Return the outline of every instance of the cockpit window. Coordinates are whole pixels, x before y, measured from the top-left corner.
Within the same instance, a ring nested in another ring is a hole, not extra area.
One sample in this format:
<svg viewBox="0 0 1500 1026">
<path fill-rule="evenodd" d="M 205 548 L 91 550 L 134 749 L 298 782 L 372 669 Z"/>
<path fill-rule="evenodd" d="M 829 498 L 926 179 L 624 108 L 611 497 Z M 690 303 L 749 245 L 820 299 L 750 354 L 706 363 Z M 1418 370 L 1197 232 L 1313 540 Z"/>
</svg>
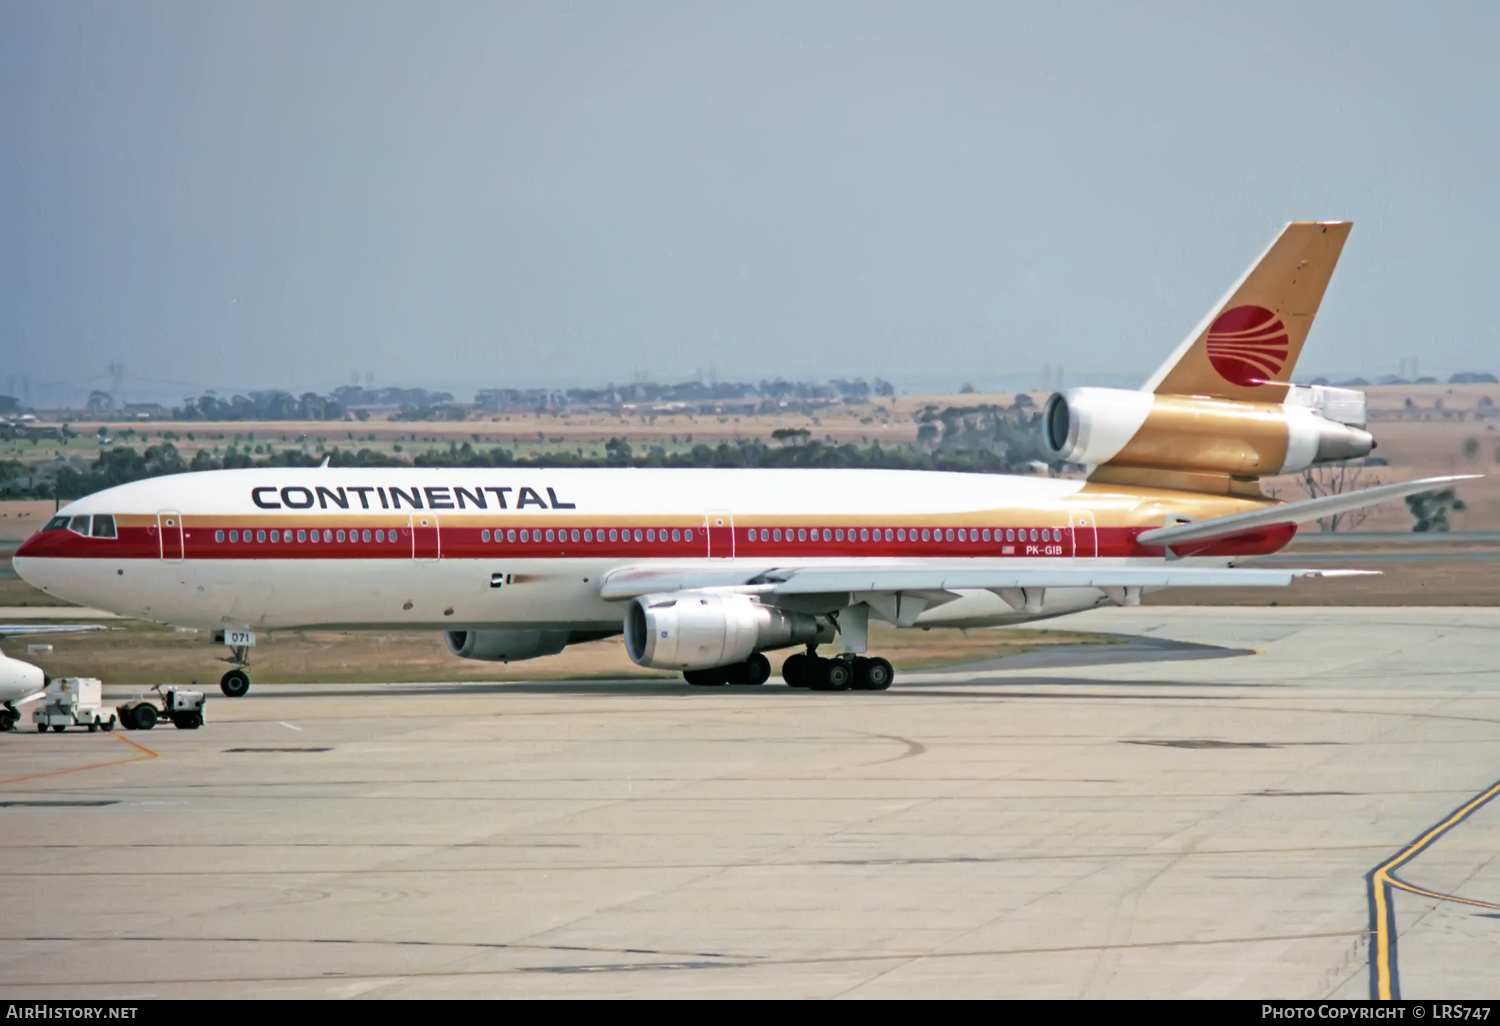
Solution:
<svg viewBox="0 0 1500 1026">
<path fill-rule="evenodd" d="M 69 529 L 73 532 L 86 537 L 89 535 L 90 525 L 90 515 L 81 515 L 72 517 Z"/>
<path fill-rule="evenodd" d="M 47 532 L 65 529 L 69 526 L 71 518 L 66 516 L 53 517 L 44 527 L 42 531 Z"/>
<path fill-rule="evenodd" d="M 113 538 L 117 536 L 114 516 L 106 514 L 93 516 L 92 536 L 96 538 Z"/>
</svg>

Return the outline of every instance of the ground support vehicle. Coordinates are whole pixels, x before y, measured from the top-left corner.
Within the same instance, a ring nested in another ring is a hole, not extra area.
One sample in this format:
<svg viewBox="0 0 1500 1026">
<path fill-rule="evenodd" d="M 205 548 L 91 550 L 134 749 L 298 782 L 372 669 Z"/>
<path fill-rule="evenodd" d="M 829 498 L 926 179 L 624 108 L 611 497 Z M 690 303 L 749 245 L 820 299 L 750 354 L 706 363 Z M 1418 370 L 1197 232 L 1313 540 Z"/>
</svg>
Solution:
<svg viewBox="0 0 1500 1026">
<path fill-rule="evenodd" d="M 117 716 L 112 712 L 105 717 L 102 702 L 102 682 L 94 678 L 56 678 L 48 682 L 40 705 L 33 710 L 32 720 L 39 732 L 44 732 L 49 728 L 60 733 L 70 726 L 86 727 L 91 732 L 101 729 L 108 731 L 114 728 Z"/>
<path fill-rule="evenodd" d="M 160 697 L 156 700 L 143 697 L 126 702 L 117 707 L 120 724 L 131 730 L 151 730 L 160 720 L 170 720 L 178 729 L 196 729 L 203 725 L 204 693 L 200 691 L 165 686 L 158 684 L 152 688 Z"/>
</svg>

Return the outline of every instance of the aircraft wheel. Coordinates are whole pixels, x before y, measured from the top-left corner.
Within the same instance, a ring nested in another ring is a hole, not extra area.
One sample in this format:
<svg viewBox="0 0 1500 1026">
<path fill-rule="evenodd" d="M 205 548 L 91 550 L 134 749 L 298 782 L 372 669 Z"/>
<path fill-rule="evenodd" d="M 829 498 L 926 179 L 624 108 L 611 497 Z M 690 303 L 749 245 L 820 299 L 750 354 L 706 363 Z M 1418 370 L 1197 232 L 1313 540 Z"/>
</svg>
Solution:
<svg viewBox="0 0 1500 1026">
<path fill-rule="evenodd" d="M 241 670 L 235 669 L 225 673 L 221 679 L 220 685 L 223 693 L 227 696 L 233 698 L 243 697 L 250 690 L 250 679 L 246 673 Z"/>
<path fill-rule="evenodd" d="M 804 688 L 809 686 L 806 678 L 810 664 L 809 657 L 804 653 L 793 653 L 784 661 L 782 669 L 782 678 L 788 686 L 795 688 Z"/>
<path fill-rule="evenodd" d="M 771 672 L 769 661 L 762 653 L 756 653 L 737 668 L 738 672 L 734 683 L 752 686 L 762 685 L 769 679 Z"/>
<path fill-rule="evenodd" d="M 853 668 L 848 661 L 841 659 L 823 659 L 819 658 L 812 669 L 810 687 L 815 691 L 844 691 L 849 689 L 853 679 Z"/>
<path fill-rule="evenodd" d="M 721 686 L 727 683 L 727 678 L 724 668 L 714 667 L 715 668 L 698 669 L 684 671 L 683 676 L 688 684 L 698 686 Z"/>
<path fill-rule="evenodd" d="M 873 658 L 861 658 L 856 660 L 854 688 L 859 690 L 880 691 L 888 689 L 893 681 L 894 673 L 891 664 L 883 658 L 875 657 Z"/>
</svg>

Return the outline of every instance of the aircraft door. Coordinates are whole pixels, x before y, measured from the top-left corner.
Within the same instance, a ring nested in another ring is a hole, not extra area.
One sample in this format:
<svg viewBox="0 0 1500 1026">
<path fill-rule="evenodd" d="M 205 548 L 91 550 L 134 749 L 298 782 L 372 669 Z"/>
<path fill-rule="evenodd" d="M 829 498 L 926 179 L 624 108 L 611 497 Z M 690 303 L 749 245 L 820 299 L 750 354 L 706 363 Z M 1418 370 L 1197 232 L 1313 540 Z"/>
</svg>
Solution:
<svg viewBox="0 0 1500 1026">
<path fill-rule="evenodd" d="M 1094 514 L 1088 510 L 1070 510 L 1069 515 L 1072 555 L 1076 558 L 1092 558 L 1098 556 L 1097 527 Z"/>
<path fill-rule="evenodd" d="M 705 516 L 705 523 L 704 527 L 707 538 L 708 554 L 709 558 L 732 558 L 735 552 L 734 530 L 732 516 L 728 511 L 709 511 Z"/>
<path fill-rule="evenodd" d="M 160 553 L 163 560 L 171 562 L 181 562 L 184 558 L 184 543 L 181 514 L 177 511 L 160 511 L 157 516 L 157 532 L 160 545 Z"/>
<path fill-rule="evenodd" d="M 429 513 L 413 515 L 409 519 L 413 548 L 413 559 L 419 561 L 436 561 L 440 555 L 440 530 L 438 520 L 435 515 Z"/>
</svg>

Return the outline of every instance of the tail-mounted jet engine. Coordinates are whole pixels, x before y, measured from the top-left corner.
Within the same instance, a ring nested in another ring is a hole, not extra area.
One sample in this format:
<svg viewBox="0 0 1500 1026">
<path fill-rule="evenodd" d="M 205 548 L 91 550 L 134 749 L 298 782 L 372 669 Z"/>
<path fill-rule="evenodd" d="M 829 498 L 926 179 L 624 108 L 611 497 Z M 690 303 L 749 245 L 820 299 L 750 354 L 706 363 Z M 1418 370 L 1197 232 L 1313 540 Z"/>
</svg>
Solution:
<svg viewBox="0 0 1500 1026">
<path fill-rule="evenodd" d="M 1291 386 L 1283 403 L 1267 403 L 1101 388 L 1075 388 L 1051 395 L 1043 411 L 1045 445 L 1055 458 L 1092 467 L 1147 468 L 1253 477 L 1299 472 L 1313 465 L 1366 456 L 1375 448 L 1374 438 L 1365 430 L 1364 394 L 1349 389 Z"/>
<path fill-rule="evenodd" d="M 799 644 L 832 641 L 834 633 L 831 625 L 811 615 L 783 611 L 760 603 L 749 595 L 683 592 L 640 596 L 629 604 L 624 620 L 626 647 L 633 662 L 645 667 L 684 670 L 712 668 L 742 662 L 756 652 Z"/>
<path fill-rule="evenodd" d="M 573 640 L 569 631 L 497 630 L 447 631 L 444 635 L 447 646 L 454 655 L 467 659 L 508 662 L 525 660 L 558 653 Z"/>
</svg>

